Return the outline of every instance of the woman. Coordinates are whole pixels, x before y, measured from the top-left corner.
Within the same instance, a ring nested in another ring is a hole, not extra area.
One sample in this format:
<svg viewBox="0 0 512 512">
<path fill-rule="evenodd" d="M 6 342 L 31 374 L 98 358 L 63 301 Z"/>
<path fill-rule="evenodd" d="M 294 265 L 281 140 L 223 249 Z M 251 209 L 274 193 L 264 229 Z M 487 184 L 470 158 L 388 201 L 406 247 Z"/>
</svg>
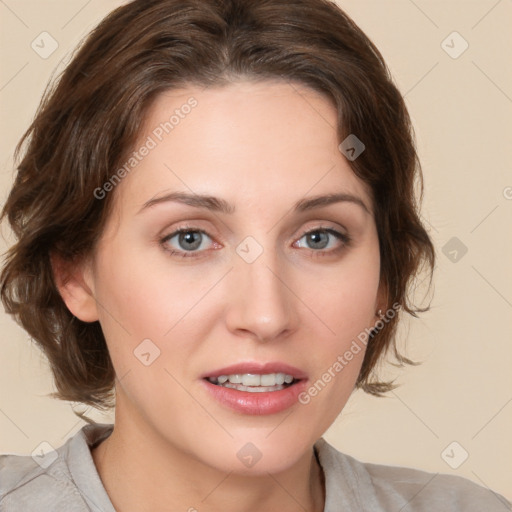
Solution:
<svg viewBox="0 0 512 512">
<path fill-rule="evenodd" d="M 41 457 L 2 456 L 0 464 L 2 510 L 99 510 L 103 511 L 248 510 L 501 510 L 503 505 L 491 491 L 459 477 L 363 463 L 337 451 L 322 438 L 356 387 L 379 396 L 393 386 L 376 378 L 375 367 L 393 343 L 401 311 L 416 316 L 421 310 L 407 300 L 408 285 L 424 263 L 432 270 L 435 258 L 433 245 L 420 221 L 414 191 L 415 179 L 421 179 L 408 113 L 378 50 L 341 10 L 327 1 L 137 0 L 114 11 L 93 31 L 48 95 L 27 134 L 16 180 L 3 211 L 19 240 L 9 253 L 0 279 L 3 304 L 47 353 L 60 398 L 106 408 L 115 404 L 115 425 L 89 424 L 54 453 Z"/>
</svg>

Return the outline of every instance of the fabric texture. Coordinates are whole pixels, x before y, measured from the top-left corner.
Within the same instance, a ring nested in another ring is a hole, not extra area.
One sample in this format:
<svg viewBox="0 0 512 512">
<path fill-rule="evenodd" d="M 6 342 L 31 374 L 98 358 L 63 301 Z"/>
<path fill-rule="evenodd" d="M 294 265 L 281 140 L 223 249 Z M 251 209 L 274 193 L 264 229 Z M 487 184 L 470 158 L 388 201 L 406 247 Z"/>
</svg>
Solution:
<svg viewBox="0 0 512 512">
<path fill-rule="evenodd" d="M 321 437 L 315 444 L 314 448 L 325 476 L 326 500 L 324 512 L 356 511 L 379 512 L 463 512 L 503 512 L 512 510 L 511 504 L 502 496 L 467 479 L 457 476 L 427 472 L 410 468 L 364 463 L 338 451 Z M 102 483 L 91 455 L 91 448 L 109 436 L 113 428 L 112 424 L 91 424 L 85 426 L 62 446 L 55 451 L 40 455 L 28 456 L 5 454 L 0 456 L 0 512 L 116 512 Z"/>
</svg>

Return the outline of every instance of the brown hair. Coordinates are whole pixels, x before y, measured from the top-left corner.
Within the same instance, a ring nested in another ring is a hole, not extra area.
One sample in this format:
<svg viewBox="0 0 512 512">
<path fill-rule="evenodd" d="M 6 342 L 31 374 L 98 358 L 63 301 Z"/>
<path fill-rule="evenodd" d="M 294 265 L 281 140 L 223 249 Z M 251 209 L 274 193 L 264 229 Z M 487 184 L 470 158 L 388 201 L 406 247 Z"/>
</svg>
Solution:
<svg viewBox="0 0 512 512">
<path fill-rule="evenodd" d="M 83 323 L 69 312 L 56 287 L 50 256 L 55 253 L 66 261 L 77 261 L 93 252 L 112 207 L 113 192 L 99 201 L 93 192 L 109 180 L 137 139 L 149 105 L 161 91 L 189 85 L 218 86 L 242 79 L 256 80 L 279 79 L 308 86 L 332 100 L 338 111 L 337 133 L 340 142 L 353 133 L 365 144 L 365 150 L 351 165 L 354 173 L 370 187 L 380 245 L 381 281 L 386 284 L 388 304 L 397 304 L 411 316 L 430 308 L 416 309 L 407 296 L 412 282 L 426 261 L 430 268 L 431 283 L 436 251 L 420 220 L 415 184 L 418 177 L 422 201 L 423 183 L 408 112 L 379 51 L 346 14 L 327 0 L 135 0 L 113 11 L 89 35 L 55 85 L 46 91 L 34 121 L 16 148 L 17 174 L 0 219 L 7 217 L 18 241 L 7 253 L 0 278 L 0 296 L 7 312 L 17 320 L 44 351 L 53 369 L 58 398 L 106 408 L 113 404 L 114 371 L 99 322 Z M 394 387 L 392 383 L 377 381 L 374 370 L 382 355 L 392 346 L 399 363 L 413 363 L 399 353 L 395 342 L 398 314 L 372 332 L 356 386 L 377 396 Z"/>
</svg>

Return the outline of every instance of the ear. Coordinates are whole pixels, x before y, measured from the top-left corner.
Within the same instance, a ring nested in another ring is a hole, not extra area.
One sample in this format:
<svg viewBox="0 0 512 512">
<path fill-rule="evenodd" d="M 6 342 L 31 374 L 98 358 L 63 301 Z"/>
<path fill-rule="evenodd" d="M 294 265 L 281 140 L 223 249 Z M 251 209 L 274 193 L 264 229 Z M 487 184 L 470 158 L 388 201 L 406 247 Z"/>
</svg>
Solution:
<svg viewBox="0 0 512 512">
<path fill-rule="evenodd" d="M 97 305 L 94 294 L 94 290 L 91 267 L 89 260 L 84 260 L 78 263 L 66 260 L 60 256 L 52 253 L 50 257 L 53 271 L 54 280 L 58 290 L 69 311 L 76 317 L 85 322 L 93 322 L 99 320 Z"/>
</svg>

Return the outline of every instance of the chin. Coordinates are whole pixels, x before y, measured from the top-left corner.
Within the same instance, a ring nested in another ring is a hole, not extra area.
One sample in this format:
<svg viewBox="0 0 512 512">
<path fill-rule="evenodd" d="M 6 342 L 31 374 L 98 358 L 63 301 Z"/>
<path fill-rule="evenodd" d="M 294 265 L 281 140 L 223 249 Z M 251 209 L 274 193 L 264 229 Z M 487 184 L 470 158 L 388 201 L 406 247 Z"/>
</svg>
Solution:
<svg viewBox="0 0 512 512">
<path fill-rule="evenodd" d="M 289 430 L 284 435 L 276 435 L 265 429 L 265 431 L 249 430 L 243 435 L 237 434 L 231 439 L 217 442 L 212 439 L 213 442 L 205 443 L 202 448 L 200 458 L 208 465 L 226 473 L 233 473 L 246 476 L 265 476 L 269 473 L 279 473 L 288 469 L 298 462 L 304 456 L 310 457 L 315 438 L 298 438 L 295 430 L 291 436 Z"/>
</svg>

